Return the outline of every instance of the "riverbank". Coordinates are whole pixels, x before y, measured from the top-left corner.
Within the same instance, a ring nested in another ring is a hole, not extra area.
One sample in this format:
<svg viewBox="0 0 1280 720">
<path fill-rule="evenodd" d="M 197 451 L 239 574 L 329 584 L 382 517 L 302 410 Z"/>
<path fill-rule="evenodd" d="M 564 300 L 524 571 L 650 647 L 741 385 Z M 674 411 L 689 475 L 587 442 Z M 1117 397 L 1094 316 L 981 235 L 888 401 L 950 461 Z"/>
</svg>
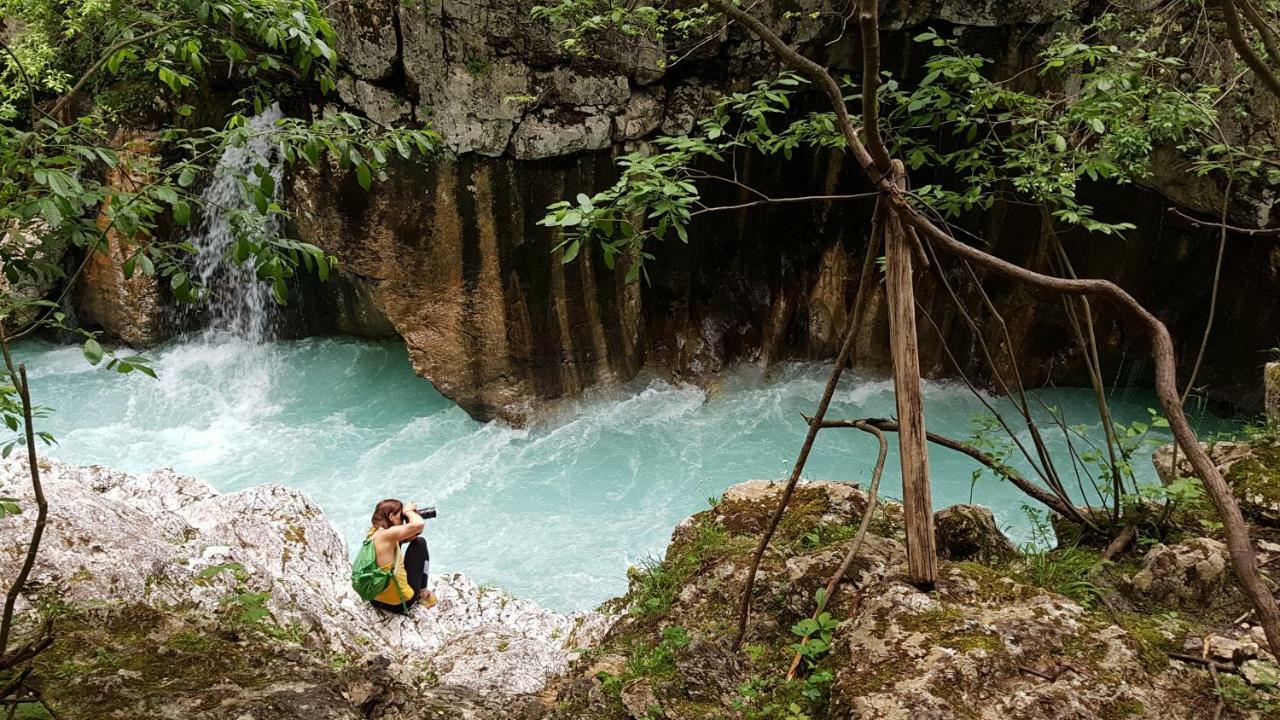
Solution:
<svg viewBox="0 0 1280 720">
<path fill-rule="evenodd" d="M 559 614 L 454 574 L 436 579 L 439 607 L 404 618 L 381 615 L 361 603 L 348 588 L 346 544 L 306 494 L 272 484 L 221 495 L 200 481 L 165 470 L 140 475 L 40 461 L 52 513 L 35 572 L 19 605 L 20 635 L 43 617 L 53 617 L 55 642 L 37 661 L 31 681 L 65 718 L 243 718 L 283 711 L 311 718 L 455 717 L 485 719 L 720 718 L 1137 718 L 1210 717 L 1220 696 L 1228 718 L 1263 718 L 1280 706 L 1280 672 L 1231 581 L 1224 546 L 1214 537 L 1211 516 L 1187 507 L 1163 543 L 1147 543 L 1104 563 L 1098 550 L 1071 546 L 1024 556 L 997 528 L 989 510 L 964 505 L 937 513 L 942 579 L 936 593 L 922 594 L 905 582 L 900 507 L 882 505 L 849 572 L 842 577 L 818 633 L 825 645 L 801 664 L 798 679 L 785 678 L 799 636 L 794 627 L 812 612 L 814 598 L 852 542 L 868 498 L 852 483 L 803 482 L 760 570 L 751 622 L 740 653 L 729 648 L 745 560 L 776 499 L 777 483 L 743 482 L 676 527 L 665 556 L 630 571 L 628 592 L 592 613 Z M 0 573 L 15 573 L 33 520 L 31 511 L 0 523 Z M 32 508 L 26 462 L 19 455 L 0 462 L 0 491 Z M 1280 559 L 1279 529 L 1261 504 L 1254 520 L 1261 563 Z M 1249 488 L 1280 482 L 1280 468 L 1250 461 Z M 1203 662 L 1219 667 L 1217 690 Z"/>
</svg>

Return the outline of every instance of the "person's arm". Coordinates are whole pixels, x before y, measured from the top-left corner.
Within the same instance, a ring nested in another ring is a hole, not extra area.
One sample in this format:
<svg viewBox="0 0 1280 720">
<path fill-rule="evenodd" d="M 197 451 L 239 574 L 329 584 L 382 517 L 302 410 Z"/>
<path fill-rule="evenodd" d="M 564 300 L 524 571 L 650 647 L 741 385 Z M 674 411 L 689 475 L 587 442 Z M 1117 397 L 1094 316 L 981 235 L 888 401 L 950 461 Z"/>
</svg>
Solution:
<svg viewBox="0 0 1280 720">
<path fill-rule="evenodd" d="M 403 507 L 402 511 L 407 519 L 407 523 L 389 528 L 382 531 L 387 537 L 392 539 L 397 543 L 402 543 L 413 539 L 420 535 L 425 526 L 425 520 L 417 513 L 416 506 L 411 503 Z"/>
</svg>

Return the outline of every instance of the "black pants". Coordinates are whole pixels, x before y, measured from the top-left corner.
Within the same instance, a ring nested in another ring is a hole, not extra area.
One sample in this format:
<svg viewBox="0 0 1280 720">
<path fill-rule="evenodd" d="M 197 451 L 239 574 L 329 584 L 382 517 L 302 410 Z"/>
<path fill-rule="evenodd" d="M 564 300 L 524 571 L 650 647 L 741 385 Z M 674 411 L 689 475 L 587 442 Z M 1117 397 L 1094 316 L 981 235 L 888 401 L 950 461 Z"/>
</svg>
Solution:
<svg viewBox="0 0 1280 720">
<path fill-rule="evenodd" d="M 425 538 L 420 536 L 409 542 L 404 552 L 403 562 L 406 573 L 406 578 L 413 593 L 412 597 L 405 599 L 403 606 L 399 604 L 388 604 L 373 600 L 374 605 L 379 608 L 391 612 L 400 613 L 412 607 L 426 593 L 429 565 L 429 551 Z"/>
</svg>

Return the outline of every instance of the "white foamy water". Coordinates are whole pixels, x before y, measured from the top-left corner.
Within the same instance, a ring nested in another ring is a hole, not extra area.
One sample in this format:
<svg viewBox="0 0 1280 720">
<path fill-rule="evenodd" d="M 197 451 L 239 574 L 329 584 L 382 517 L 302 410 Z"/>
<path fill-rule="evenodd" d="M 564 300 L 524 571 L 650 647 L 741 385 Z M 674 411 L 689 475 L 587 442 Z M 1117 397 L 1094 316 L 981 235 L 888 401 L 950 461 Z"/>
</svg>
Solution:
<svg viewBox="0 0 1280 720">
<path fill-rule="evenodd" d="M 197 249 L 191 258 L 195 275 L 208 293 L 204 303 L 212 327 L 250 340 L 261 341 L 268 338 L 275 305 L 270 293 L 270 285 L 258 279 L 252 263 L 235 263 L 232 258 L 238 235 L 270 235 L 278 231 L 274 217 L 265 218 L 250 208 L 241 185 L 243 178 L 260 181 L 255 168 L 262 168 L 273 180 L 273 199 L 278 196 L 283 173 L 283 163 L 278 144 L 272 132 L 275 124 L 283 115 L 278 105 L 273 105 L 247 122 L 248 140 L 241 146 L 228 146 L 220 157 L 212 180 L 202 193 L 203 217 L 200 224 L 187 240 Z"/>
<path fill-rule="evenodd" d="M 50 453 L 67 462 L 102 464 L 140 473 L 164 465 L 207 480 L 224 492 L 270 481 L 305 489 L 317 500 L 354 546 L 364 534 L 374 503 L 387 496 L 439 506 L 440 518 L 428 526 L 435 572 L 459 570 L 560 610 L 587 608 L 624 591 L 626 566 L 664 550 L 674 525 L 732 484 L 752 478 L 785 479 L 805 432 L 801 413 L 812 413 L 829 368 L 819 364 L 792 364 L 765 376 L 749 365 L 729 373 L 711 391 L 649 377 L 566 405 L 552 421 L 530 430 L 476 422 L 413 373 L 402 346 L 336 338 L 258 343 L 228 332 L 178 338 L 153 352 L 160 379 L 106 372 L 86 364 L 77 348 L 35 341 L 20 343 L 16 355 L 31 367 L 34 400 L 56 411 L 41 427 L 55 433 L 61 444 Z M 811 478 L 867 483 L 876 452 L 875 439 L 856 431 L 833 430 L 819 437 L 805 475 Z M 981 405 L 958 385 L 925 383 L 928 428 L 964 438 Z M 891 382 L 851 376 L 840 386 L 830 417 L 891 416 L 894 408 Z M 946 449 L 930 448 L 936 506 L 969 501 L 974 463 Z M 1016 539 L 1026 539 L 1025 497 L 1005 484 L 984 479 L 973 491 L 975 501 L 991 506 Z M 1044 401 L 1063 408 L 1069 420 L 1094 425 L 1091 393 L 1080 390 L 1043 391 Z M 1113 410 L 1120 420 L 1146 419 L 1150 396 L 1137 391 L 1115 394 Z M 895 455 L 890 458 L 883 486 L 890 497 L 901 492 Z M 1146 458 L 1133 461 L 1145 480 L 1155 480 Z M 1054 452 L 1065 455 L 1060 438 L 1049 437 Z"/>
</svg>

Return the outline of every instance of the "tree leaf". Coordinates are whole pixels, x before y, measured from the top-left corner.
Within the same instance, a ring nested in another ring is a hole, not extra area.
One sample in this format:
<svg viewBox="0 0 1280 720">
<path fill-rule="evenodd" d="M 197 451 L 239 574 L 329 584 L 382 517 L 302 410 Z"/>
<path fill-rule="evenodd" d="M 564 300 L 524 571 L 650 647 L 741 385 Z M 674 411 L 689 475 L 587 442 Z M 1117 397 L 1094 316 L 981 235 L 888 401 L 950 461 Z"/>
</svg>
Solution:
<svg viewBox="0 0 1280 720">
<path fill-rule="evenodd" d="M 97 340 L 93 338 L 89 338 L 85 342 L 82 349 L 84 355 L 91 365 L 97 365 L 102 361 L 104 354 L 103 349 Z"/>
</svg>

